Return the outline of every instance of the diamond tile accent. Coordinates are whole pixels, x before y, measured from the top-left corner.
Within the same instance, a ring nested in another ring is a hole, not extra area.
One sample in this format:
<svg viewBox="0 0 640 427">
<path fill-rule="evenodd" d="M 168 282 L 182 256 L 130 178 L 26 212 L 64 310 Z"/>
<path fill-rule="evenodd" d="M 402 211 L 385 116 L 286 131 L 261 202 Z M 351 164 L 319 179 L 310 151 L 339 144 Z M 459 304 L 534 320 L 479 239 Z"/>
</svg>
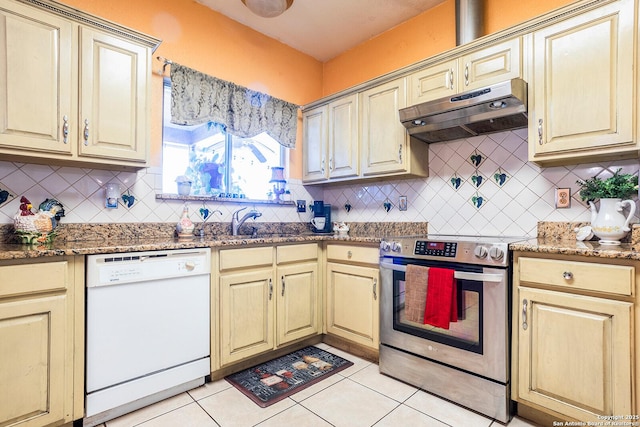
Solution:
<svg viewBox="0 0 640 427">
<path fill-rule="evenodd" d="M 527 129 L 511 131 L 429 145 L 429 177 L 378 181 L 327 186 L 305 186 L 298 180 L 288 180 L 293 200 L 303 199 L 310 203 L 314 200 L 323 200 L 333 206 L 333 220 L 351 222 L 389 221 L 398 222 L 427 221 L 432 233 L 502 234 L 536 236 L 537 221 L 590 221 L 589 209 L 579 198 L 577 180 L 597 175 L 607 177 L 620 167 L 624 173 L 637 173 L 640 165 L 637 160 L 616 161 L 542 168 L 528 161 Z M 0 190 L 5 186 L 15 196 L 0 205 L 0 223 L 11 223 L 18 210 L 19 198 L 24 195 L 37 205 L 49 197 L 58 199 L 65 207 L 64 223 L 147 222 L 175 222 L 180 218 L 183 201 L 156 200 L 155 195 L 160 189 L 162 180 L 160 168 L 153 167 L 135 172 L 122 172 L 18 163 L 0 161 Z M 255 222 L 308 222 L 311 218 L 311 212 L 299 213 L 291 206 L 255 206 L 264 214 Z M 135 198 L 134 206 L 107 210 L 104 206 L 104 185 L 108 182 L 119 182 L 124 195 L 128 190 Z M 223 211 L 207 221 L 230 222 L 232 213 L 246 204 L 206 202 L 206 209 Z M 555 188 L 571 188 L 573 200 L 569 209 L 555 209 Z M 200 223 L 199 209 L 202 203 L 190 203 L 191 219 Z M 407 211 L 396 209 L 400 195 L 408 198 Z M 471 199 L 477 194 L 483 197 L 482 208 L 476 208 Z M 482 183 L 476 186 L 472 176 L 483 176 Z M 457 189 L 451 182 L 452 178 L 461 178 Z M 385 200 L 393 204 L 389 212 L 385 212 Z M 343 207 L 347 202 L 352 206 L 349 212 Z M 507 177 L 500 183 L 503 172 Z"/>
</svg>

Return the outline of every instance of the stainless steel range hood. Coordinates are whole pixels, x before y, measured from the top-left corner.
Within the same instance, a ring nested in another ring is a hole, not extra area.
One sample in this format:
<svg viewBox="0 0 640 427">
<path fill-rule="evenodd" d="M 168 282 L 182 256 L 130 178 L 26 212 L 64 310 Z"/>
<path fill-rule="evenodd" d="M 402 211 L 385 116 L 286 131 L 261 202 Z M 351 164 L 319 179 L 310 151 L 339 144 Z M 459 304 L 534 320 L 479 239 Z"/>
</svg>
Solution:
<svg viewBox="0 0 640 427">
<path fill-rule="evenodd" d="M 416 138 L 428 143 L 438 142 L 463 138 L 506 130 L 526 127 L 528 123 L 527 110 L 527 84 L 521 79 L 513 79 L 508 81 L 452 96 L 431 101 L 405 108 L 399 111 L 400 120 L 407 129 L 409 134 Z"/>
</svg>

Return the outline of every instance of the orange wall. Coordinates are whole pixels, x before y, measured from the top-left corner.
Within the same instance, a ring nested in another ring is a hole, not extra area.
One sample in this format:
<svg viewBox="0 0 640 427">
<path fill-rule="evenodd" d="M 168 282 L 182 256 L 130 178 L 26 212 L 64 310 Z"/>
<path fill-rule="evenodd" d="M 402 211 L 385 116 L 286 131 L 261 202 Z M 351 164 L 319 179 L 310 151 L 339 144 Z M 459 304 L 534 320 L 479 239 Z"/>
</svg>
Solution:
<svg viewBox="0 0 640 427">
<path fill-rule="evenodd" d="M 310 102 L 321 97 L 322 73 L 322 64 L 311 57 L 246 27 L 192 0 L 60 0 L 70 6 L 161 39 L 162 43 L 154 55 L 158 55 L 222 79 L 248 87 L 300 105 Z M 152 65 L 154 72 L 152 84 L 152 123 L 151 146 L 152 163 L 155 167 L 161 164 L 162 116 L 162 77 L 156 73 L 163 65 L 154 59 Z M 301 143 L 297 142 L 297 148 L 290 153 L 290 176 L 301 178 Z M 301 118 L 298 124 L 298 141 L 301 141 Z"/>
<path fill-rule="evenodd" d="M 455 23 L 455 0 L 445 0 L 444 2 L 380 35 L 375 37 L 324 63 L 323 96 L 326 96 L 451 49 L 456 46 Z M 489 34 L 505 29 L 570 3 L 576 0 L 519 0 L 515 8 L 512 0 L 485 0 L 485 33 Z"/>
</svg>

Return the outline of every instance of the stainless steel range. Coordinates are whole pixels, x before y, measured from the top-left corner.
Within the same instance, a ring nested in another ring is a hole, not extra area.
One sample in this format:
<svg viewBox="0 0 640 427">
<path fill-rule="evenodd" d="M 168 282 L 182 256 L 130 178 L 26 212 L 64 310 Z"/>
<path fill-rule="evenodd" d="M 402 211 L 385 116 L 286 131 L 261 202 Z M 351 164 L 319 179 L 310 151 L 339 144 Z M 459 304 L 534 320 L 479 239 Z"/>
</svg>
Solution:
<svg viewBox="0 0 640 427">
<path fill-rule="evenodd" d="M 508 244 L 525 238 L 427 235 L 382 240 L 380 251 L 381 290 L 380 303 L 380 371 L 505 423 L 510 420 L 510 292 L 511 268 Z M 442 319 L 443 313 L 447 321 L 433 322 L 434 317 Z"/>
</svg>

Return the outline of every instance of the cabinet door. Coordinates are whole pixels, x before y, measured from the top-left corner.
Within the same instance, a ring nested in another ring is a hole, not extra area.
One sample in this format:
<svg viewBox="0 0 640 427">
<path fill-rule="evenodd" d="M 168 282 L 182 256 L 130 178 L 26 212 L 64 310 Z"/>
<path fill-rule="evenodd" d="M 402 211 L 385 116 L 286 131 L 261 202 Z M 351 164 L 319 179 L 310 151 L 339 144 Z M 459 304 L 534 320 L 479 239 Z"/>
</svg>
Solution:
<svg viewBox="0 0 640 427">
<path fill-rule="evenodd" d="M 408 104 L 409 106 L 453 95 L 457 93 L 457 84 L 458 64 L 458 60 L 451 60 L 416 72 L 409 76 L 409 95 Z"/>
<path fill-rule="evenodd" d="M 318 262 L 313 262 L 304 263 L 278 267 L 277 272 L 278 287 L 277 292 L 277 304 L 276 308 L 277 316 L 277 346 L 282 345 L 294 340 L 317 334 L 319 330 L 319 304 L 320 300 L 318 296 Z"/>
<path fill-rule="evenodd" d="M 329 174 L 329 178 L 340 178 L 357 176 L 359 172 L 358 113 L 357 94 L 356 94 L 329 103 L 329 127 L 328 140 L 329 158 L 328 162 Z"/>
<path fill-rule="evenodd" d="M 401 78 L 365 91 L 361 92 L 361 108 L 360 117 L 361 121 L 362 165 L 362 175 L 371 175 L 402 172 L 407 171 L 407 160 L 409 156 L 407 152 L 408 138 L 406 130 L 399 120 L 399 109 L 406 106 L 406 80 Z"/>
<path fill-rule="evenodd" d="M 220 279 L 220 326 L 221 364 L 225 365 L 274 348 L 274 297 L 273 268 L 249 271 L 242 271 L 230 274 L 221 274 Z"/>
<path fill-rule="evenodd" d="M 307 111 L 303 115 L 303 182 L 311 182 L 323 181 L 327 179 L 326 164 L 328 133 L 328 108 L 327 105 Z"/>
<path fill-rule="evenodd" d="M 70 374 L 68 358 L 74 357 L 67 350 L 66 339 L 73 332 L 66 327 L 66 295 L 57 295 L 9 302 L 0 302 L 0 391 L 0 425 L 44 426 L 55 423 L 59 425 L 72 419 L 65 416 L 66 378 Z"/>
<path fill-rule="evenodd" d="M 460 59 L 460 65 L 461 73 L 458 79 L 458 90 L 461 92 L 476 89 L 522 76 L 521 57 L 521 38 L 516 38 L 483 49 L 469 54 Z"/>
<path fill-rule="evenodd" d="M 379 344 L 378 269 L 335 263 L 327 263 L 327 332 L 373 348 L 377 349 Z"/>
<path fill-rule="evenodd" d="M 567 158 L 617 151 L 634 146 L 632 129 L 634 108 L 633 104 L 634 82 L 633 72 L 634 24 L 634 2 L 630 0 L 621 0 L 537 31 L 533 35 L 533 101 L 530 105 L 530 122 L 529 133 L 530 161 L 553 159 L 553 154 L 563 155 Z"/>
<path fill-rule="evenodd" d="M 409 78 L 409 94 L 408 105 L 413 105 L 449 96 L 490 85 L 514 78 L 521 77 L 522 73 L 521 58 L 521 38 L 515 38 L 468 54 L 458 59 L 450 60 L 413 73 Z"/>
<path fill-rule="evenodd" d="M 632 353 L 631 348 L 632 307 L 631 303 L 574 295 L 551 291 L 519 287 L 518 325 L 518 399 L 531 402 L 582 421 L 598 421 L 597 415 L 616 415 L 633 413 L 631 382 Z"/>
<path fill-rule="evenodd" d="M 59 153 L 71 154 L 73 145 L 70 140 L 73 135 L 67 134 L 71 126 L 76 123 L 72 108 L 72 69 L 75 59 L 72 55 L 72 23 L 64 19 L 30 7 L 12 2 L 4 2 L 0 14 L 0 88 L 0 147 L 13 148 L 25 151 Z"/>
<path fill-rule="evenodd" d="M 105 33 L 82 27 L 80 35 L 81 42 L 80 59 L 81 68 L 79 129 L 80 135 L 79 155 L 87 157 L 100 157 L 145 163 L 147 159 L 149 121 L 148 117 L 149 101 L 148 81 L 150 70 L 150 53 L 147 48 Z"/>
</svg>

